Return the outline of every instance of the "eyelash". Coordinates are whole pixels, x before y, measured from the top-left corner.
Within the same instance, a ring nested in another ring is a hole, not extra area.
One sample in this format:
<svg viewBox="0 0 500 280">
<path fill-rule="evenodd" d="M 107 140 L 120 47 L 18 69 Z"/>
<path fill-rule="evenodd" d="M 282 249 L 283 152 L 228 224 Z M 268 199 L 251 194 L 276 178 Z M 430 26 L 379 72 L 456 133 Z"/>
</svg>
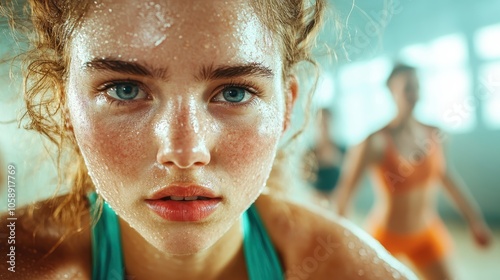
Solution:
<svg viewBox="0 0 500 280">
<path fill-rule="evenodd" d="M 145 86 L 140 82 L 133 80 L 119 80 L 117 81 L 107 82 L 95 88 L 95 92 L 100 95 L 103 95 L 109 103 L 110 105 L 119 106 L 127 105 L 145 99 L 133 100 L 135 99 L 124 101 L 126 100 L 120 100 L 112 97 L 107 94 L 107 91 L 113 88 L 123 84 L 131 84 L 137 86 L 141 90 L 145 92 L 148 96 L 147 100 L 151 98 Z M 226 89 L 234 87 L 238 87 L 242 88 L 249 93 L 254 96 L 261 97 L 264 95 L 263 93 L 256 84 L 250 81 L 234 82 L 236 81 L 229 81 L 229 83 L 225 84 L 218 89 L 215 94 L 210 98 L 212 99 L 217 95 L 222 93 Z M 242 103 L 237 103 L 225 102 L 229 106 L 246 106 L 252 104 L 254 100 L 252 97 L 249 101 Z"/>
<path fill-rule="evenodd" d="M 151 99 L 147 89 L 146 88 L 141 82 L 133 80 L 127 80 L 121 80 L 109 82 L 107 82 L 103 84 L 95 89 L 97 93 L 98 94 L 104 96 L 111 106 L 112 105 L 117 106 L 121 106 L 133 103 L 138 101 L 140 100 L 127 100 L 129 101 L 121 100 L 112 97 L 107 94 L 107 91 L 119 85 L 126 84 L 131 84 L 136 86 L 141 90 L 145 92 L 148 96 L 146 99 L 147 100 Z"/>
<path fill-rule="evenodd" d="M 263 97 L 263 93 L 256 84 L 250 81 L 244 81 L 240 82 L 230 81 L 229 83 L 225 84 L 218 90 L 214 96 L 215 96 L 222 93 L 222 91 L 226 90 L 226 89 L 234 87 L 238 87 L 242 88 L 252 95 L 258 97 Z M 252 98 L 248 101 L 243 103 L 236 103 L 226 102 L 228 106 L 247 106 L 253 103 L 254 102 L 254 98 Z"/>
</svg>

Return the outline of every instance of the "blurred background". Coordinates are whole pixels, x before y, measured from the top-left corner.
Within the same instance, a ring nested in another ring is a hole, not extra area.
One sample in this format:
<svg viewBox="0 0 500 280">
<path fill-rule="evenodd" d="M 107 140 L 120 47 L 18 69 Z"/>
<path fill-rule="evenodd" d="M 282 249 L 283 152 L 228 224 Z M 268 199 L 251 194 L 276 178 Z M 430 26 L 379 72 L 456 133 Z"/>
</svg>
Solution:
<svg viewBox="0 0 500 280">
<path fill-rule="evenodd" d="M 495 241 L 494 247 L 484 252 L 475 246 L 463 220 L 448 199 L 441 193 L 439 200 L 439 211 L 450 229 L 456 243 L 454 265 L 461 279 L 500 279 L 500 199 L 500 0 L 413 0 L 372 1 L 330 0 L 332 11 L 338 22 L 330 21 L 329 25 L 340 24 L 342 32 L 333 33 L 327 28 L 321 33 L 319 44 L 326 43 L 337 55 L 336 61 L 324 56 L 325 50 L 319 50 L 317 54 L 323 71 L 315 97 L 315 106 L 331 108 L 334 113 L 333 136 L 338 143 L 348 147 L 358 143 L 370 134 L 383 127 L 394 117 L 396 110 L 385 82 L 394 64 L 400 62 L 417 67 L 420 81 L 420 100 L 415 110 L 417 120 L 440 128 L 447 133 L 446 144 L 446 157 L 462 177 L 482 210 L 489 225 L 494 228 Z M 357 194 L 353 208 L 355 220 L 360 226 L 374 199 L 370 177 L 366 176 Z"/>
<path fill-rule="evenodd" d="M 335 60 L 326 54 L 326 48 L 318 48 L 317 55 L 322 71 L 314 101 L 317 106 L 333 109 L 335 122 L 332 133 L 339 143 L 348 147 L 360 142 L 371 133 L 386 125 L 396 112 L 389 93 L 385 85 L 385 81 L 395 62 L 404 62 L 417 67 L 421 84 L 420 99 L 415 112 L 417 118 L 423 122 L 439 127 L 447 133 L 446 156 L 463 178 L 480 206 L 487 221 L 495 230 L 496 245 L 486 251 L 481 251 L 475 247 L 463 221 L 449 201 L 442 195 L 439 201 L 439 211 L 452 231 L 456 245 L 455 265 L 462 279 L 500 279 L 500 171 L 500 0 L 370 0 L 330 0 L 331 8 L 330 14 L 335 15 L 336 21 L 330 16 L 327 26 L 321 34 L 318 43 L 327 45 L 338 56 Z M 14 78 L 9 79 L 9 64 L 1 64 L 0 72 L 0 168 L 6 171 L 6 165 L 12 163 L 16 165 L 18 173 L 18 205 L 52 195 L 57 182 L 52 162 L 35 156 L 45 149 L 40 136 L 18 128 L 17 120 L 23 102 L 16 97 L 20 87 L 20 78 L 16 74 L 18 67 L 14 65 Z M 353 209 L 355 221 L 361 225 L 364 216 L 371 207 L 373 194 L 370 181 L 367 177 L 359 189 Z M 0 57 L 8 55 L 16 46 L 9 31 L 0 29 Z M 5 197 L 6 183 L 0 181 L 0 197 Z M 3 200 L 0 204 L 0 211 L 7 209 Z M 341 32 L 333 28 L 337 25 L 341 26 Z"/>
<path fill-rule="evenodd" d="M 415 109 L 415 115 L 420 121 L 440 128 L 448 134 L 446 141 L 447 156 L 465 180 L 490 223 L 500 225 L 500 116 L 500 1 L 494 0 L 441 0 L 437 1 L 429 0 L 412 1 L 408 0 L 373 1 L 331 0 L 332 8 L 341 24 L 345 26 L 343 34 L 330 34 L 326 28 L 320 37 L 320 43 L 327 43 L 336 53 L 338 57 L 336 61 L 318 55 L 323 71 L 314 101 L 321 106 L 331 108 L 335 113 L 333 132 L 337 141 L 347 146 L 358 143 L 371 133 L 385 126 L 395 116 L 396 110 L 385 82 L 395 62 L 403 62 L 417 67 L 420 80 L 420 100 Z M 455 219 L 457 213 L 444 202 L 441 209 L 444 216 Z M 370 195 L 360 194 L 357 208 L 368 208 Z"/>
</svg>

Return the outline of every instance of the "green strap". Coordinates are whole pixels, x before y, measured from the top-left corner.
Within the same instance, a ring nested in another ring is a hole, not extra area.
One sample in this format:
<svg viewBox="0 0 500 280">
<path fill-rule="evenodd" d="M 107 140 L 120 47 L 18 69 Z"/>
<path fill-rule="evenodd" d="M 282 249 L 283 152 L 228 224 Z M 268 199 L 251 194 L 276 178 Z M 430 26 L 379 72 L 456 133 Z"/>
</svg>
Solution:
<svg viewBox="0 0 500 280">
<path fill-rule="evenodd" d="M 105 201 L 104 203 L 101 216 L 92 230 L 91 239 L 92 237 L 92 280 L 120 280 L 125 279 L 124 274 L 124 267 L 122 250 L 120 229 L 117 215 Z M 91 213 L 98 213 L 98 209 L 96 209 L 97 193 L 90 193 L 89 198 L 91 205 Z"/>
<path fill-rule="evenodd" d="M 265 229 L 265 227 L 261 219 L 255 206 L 252 204 L 248 210 L 243 214 L 242 221 L 244 236 L 244 253 L 250 280 L 266 280 L 270 279 L 275 280 L 279 280 L 284 279 L 284 274 L 275 249 Z"/>
</svg>

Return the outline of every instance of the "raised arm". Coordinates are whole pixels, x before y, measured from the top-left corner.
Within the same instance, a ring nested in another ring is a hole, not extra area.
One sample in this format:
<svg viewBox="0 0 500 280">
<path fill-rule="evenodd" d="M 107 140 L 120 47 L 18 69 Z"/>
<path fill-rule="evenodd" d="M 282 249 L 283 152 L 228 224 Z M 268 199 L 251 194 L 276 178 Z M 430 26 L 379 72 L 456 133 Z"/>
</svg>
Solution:
<svg viewBox="0 0 500 280">
<path fill-rule="evenodd" d="M 364 172 L 371 162 L 373 151 L 373 136 L 370 136 L 362 142 L 348 150 L 345 161 L 342 168 L 342 172 L 333 198 L 334 202 L 333 204 L 338 214 L 345 217 L 347 209 L 362 176 Z"/>
<path fill-rule="evenodd" d="M 451 164 L 447 163 L 446 164 L 443 159 L 443 167 L 440 178 L 447 193 L 457 207 L 460 212 L 467 222 L 473 235 L 475 242 L 482 247 L 486 247 L 492 242 L 492 234 L 484 219 L 478 206 L 462 179 L 454 169 Z"/>
</svg>

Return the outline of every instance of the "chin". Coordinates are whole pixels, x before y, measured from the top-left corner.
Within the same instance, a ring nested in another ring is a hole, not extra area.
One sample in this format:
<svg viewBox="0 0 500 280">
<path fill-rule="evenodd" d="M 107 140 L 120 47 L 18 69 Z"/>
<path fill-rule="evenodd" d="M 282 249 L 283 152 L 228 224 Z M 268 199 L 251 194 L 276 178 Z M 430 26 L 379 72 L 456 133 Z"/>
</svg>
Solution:
<svg viewBox="0 0 500 280">
<path fill-rule="evenodd" d="M 201 252 L 207 248 L 203 248 L 195 247 L 190 244 L 189 246 L 175 246 L 175 248 L 171 248 L 173 246 L 163 247 L 163 252 L 170 255 L 175 256 L 190 256 L 195 255 Z"/>
<path fill-rule="evenodd" d="M 204 239 L 200 239 L 198 235 L 197 237 L 193 238 L 185 237 L 176 238 L 173 240 L 170 238 L 164 240 L 157 248 L 161 251 L 167 254 L 175 256 L 187 256 L 199 254 L 208 248 L 212 246 L 214 242 Z"/>
<path fill-rule="evenodd" d="M 192 255 L 200 253 L 214 245 L 220 237 L 218 231 L 213 229 L 192 227 L 190 228 L 172 228 L 161 231 L 158 228 L 154 231 L 138 233 L 145 237 L 145 241 L 158 251 L 167 254 L 167 255 L 182 256 Z"/>
</svg>

